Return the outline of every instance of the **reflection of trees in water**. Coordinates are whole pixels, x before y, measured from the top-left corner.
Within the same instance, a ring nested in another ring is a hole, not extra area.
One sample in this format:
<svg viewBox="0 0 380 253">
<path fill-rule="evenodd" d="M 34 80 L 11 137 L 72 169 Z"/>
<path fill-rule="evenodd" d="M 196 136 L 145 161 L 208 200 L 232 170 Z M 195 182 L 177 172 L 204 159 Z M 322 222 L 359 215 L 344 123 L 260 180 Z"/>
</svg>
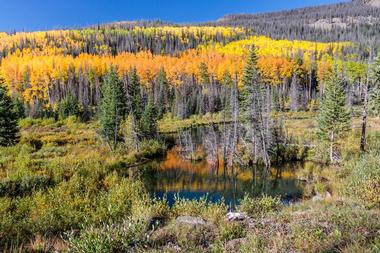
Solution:
<svg viewBox="0 0 380 253">
<path fill-rule="evenodd" d="M 178 145 L 180 149 L 181 155 L 182 155 L 187 159 L 191 160 L 195 160 L 195 150 L 196 152 L 195 146 L 193 141 L 193 137 L 190 130 L 185 130 L 187 131 L 180 132 L 179 135 L 178 141 Z"/>
<path fill-rule="evenodd" d="M 225 166 L 226 155 L 229 148 L 228 133 L 233 133 L 233 124 L 221 126 L 215 125 L 185 130 L 178 134 L 177 144 L 173 149 L 168 151 L 166 159 L 146 166 L 144 171 L 141 178 L 146 184 L 150 192 L 169 192 L 173 193 L 182 192 L 198 194 L 203 193 L 207 193 L 215 198 L 225 198 L 227 204 L 233 206 L 237 205 L 240 199 L 246 194 L 253 196 L 258 196 L 265 194 L 274 196 L 287 194 L 291 195 L 301 193 L 293 172 L 286 167 L 282 166 L 278 169 L 265 169 L 265 166 L 254 165 L 247 167 L 234 162 L 232 167 Z M 289 167 L 295 167 L 294 163 Z"/>
<path fill-rule="evenodd" d="M 219 148 L 218 139 L 219 139 L 215 130 L 213 126 L 211 126 L 206 128 L 206 133 L 202 139 L 203 141 L 203 147 L 205 151 L 206 155 L 206 159 L 207 161 L 210 165 L 212 169 L 216 169 L 217 173 L 218 172 L 219 166 Z"/>
<path fill-rule="evenodd" d="M 220 126 L 214 125 L 205 126 L 183 131 L 178 134 L 178 139 L 177 144 L 182 156 L 186 159 L 193 160 L 197 160 L 202 157 L 198 153 L 206 153 L 206 159 L 212 169 L 214 169 L 218 172 L 221 167 L 233 167 L 234 163 L 233 160 L 236 160 L 236 155 L 235 146 L 233 142 L 234 135 L 232 130 L 233 126 L 225 124 L 223 126 L 223 131 L 221 131 Z"/>
<path fill-rule="evenodd" d="M 254 196 L 259 196 L 264 193 L 270 195 L 277 195 L 286 192 L 292 192 L 297 191 L 296 179 L 292 178 L 282 178 L 281 170 L 268 170 L 259 167 L 243 168 L 236 168 L 234 174 L 230 170 L 225 173 L 219 173 L 217 169 L 210 170 L 207 164 L 203 162 L 189 162 L 183 160 L 174 162 L 163 161 L 157 164 L 157 162 L 139 169 L 140 173 L 140 178 L 147 186 L 150 192 L 159 191 L 167 191 L 178 192 L 182 191 L 199 192 L 208 192 L 211 194 L 219 194 L 227 199 L 232 205 L 237 203 L 240 198 L 247 194 Z M 177 159 L 181 156 L 174 156 L 173 159 Z M 182 168 L 181 164 L 185 165 Z"/>
</svg>

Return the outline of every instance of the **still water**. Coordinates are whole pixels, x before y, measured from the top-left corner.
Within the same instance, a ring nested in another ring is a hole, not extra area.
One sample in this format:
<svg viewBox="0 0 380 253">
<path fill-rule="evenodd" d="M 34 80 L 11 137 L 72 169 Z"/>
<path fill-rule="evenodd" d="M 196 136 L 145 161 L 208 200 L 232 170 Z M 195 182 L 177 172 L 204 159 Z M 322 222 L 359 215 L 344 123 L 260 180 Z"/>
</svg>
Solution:
<svg viewBox="0 0 380 253">
<path fill-rule="evenodd" d="M 237 167 L 225 169 L 222 162 L 218 162 L 220 158 L 210 159 L 210 153 L 212 153 L 206 146 L 205 140 L 209 138 L 210 128 L 198 128 L 185 133 L 179 133 L 174 136 L 176 143 L 168 152 L 165 158 L 155 160 L 136 169 L 132 173 L 139 177 L 145 184 L 151 195 L 159 198 L 166 197 L 170 205 L 174 203 L 176 196 L 188 199 L 198 199 L 206 197 L 208 201 L 216 202 L 224 200 L 226 204 L 233 208 L 238 204 L 240 199 L 246 194 L 253 196 L 260 196 L 263 194 L 274 196 L 280 196 L 285 203 L 296 200 L 301 197 L 302 191 L 303 183 L 297 179 L 296 172 L 304 167 L 304 163 L 289 163 L 273 167 L 268 171 L 255 167 Z M 216 140 L 216 146 L 220 145 L 220 135 L 215 127 L 211 131 L 212 138 Z M 187 151 L 189 148 L 195 150 L 196 155 L 196 159 L 190 159 Z"/>
</svg>

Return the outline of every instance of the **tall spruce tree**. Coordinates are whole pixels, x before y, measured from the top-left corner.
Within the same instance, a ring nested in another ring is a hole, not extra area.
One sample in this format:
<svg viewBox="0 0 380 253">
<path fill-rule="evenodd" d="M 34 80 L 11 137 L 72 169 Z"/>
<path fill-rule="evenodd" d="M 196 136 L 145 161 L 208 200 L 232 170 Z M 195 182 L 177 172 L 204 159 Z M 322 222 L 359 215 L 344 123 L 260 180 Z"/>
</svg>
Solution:
<svg viewBox="0 0 380 253">
<path fill-rule="evenodd" d="M 253 85 L 258 83 L 259 76 L 257 68 L 257 61 L 258 59 L 256 51 L 256 46 L 252 45 L 248 53 L 248 57 L 244 68 L 242 79 L 243 88 L 239 99 L 241 104 L 241 108 L 243 112 L 245 112 L 249 109 L 250 105 L 250 94 L 252 94 Z"/>
<path fill-rule="evenodd" d="M 119 139 L 120 124 L 125 117 L 126 113 L 126 105 L 123 84 L 120 80 L 115 69 L 116 68 L 111 67 L 105 78 L 102 88 L 102 94 L 100 106 L 99 116 L 101 127 L 101 135 L 109 145 L 111 149 L 115 149 Z"/>
<path fill-rule="evenodd" d="M 155 103 L 154 103 L 157 107 L 158 118 L 162 118 L 165 113 L 169 111 L 170 107 L 169 98 L 169 86 L 165 70 L 162 68 L 159 72 L 156 79 L 156 86 Z"/>
<path fill-rule="evenodd" d="M 18 135 L 19 131 L 17 122 L 18 118 L 17 114 L 14 109 L 14 104 L 11 98 L 7 95 L 7 91 L 0 83 L 0 146 L 11 146 L 17 143 L 19 139 Z"/>
<path fill-rule="evenodd" d="M 200 80 L 201 84 L 205 85 L 210 83 L 210 76 L 207 65 L 205 64 L 207 63 L 202 62 L 199 67 L 200 75 Z"/>
<path fill-rule="evenodd" d="M 154 138 L 157 134 L 157 121 L 158 117 L 157 110 L 154 104 L 153 99 L 150 95 L 148 102 L 142 114 L 140 121 L 140 126 L 141 136 L 146 139 L 149 139 Z"/>
<path fill-rule="evenodd" d="M 130 71 L 129 77 L 129 81 L 127 93 L 128 100 L 129 102 L 128 109 L 137 122 L 140 120 L 143 109 L 143 105 L 142 101 L 141 90 L 140 81 L 137 72 L 136 68 L 135 68 Z"/>
<path fill-rule="evenodd" d="M 243 85 L 243 89 L 241 101 L 243 112 L 243 116 L 246 120 L 250 134 L 250 139 L 252 146 L 252 162 L 257 163 L 261 158 L 267 168 L 269 168 L 271 163 L 269 154 L 271 139 L 271 120 L 270 116 L 271 108 L 271 98 L 268 96 L 270 91 L 267 85 L 263 84 L 257 68 L 257 62 L 258 58 L 255 45 L 252 45 L 249 52 L 242 79 Z"/>
<path fill-rule="evenodd" d="M 330 142 L 330 162 L 333 163 L 337 162 L 337 159 L 334 155 L 334 150 L 337 140 L 350 130 L 351 124 L 350 112 L 346 104 L 346 97 L 343 86 L 343 82 L 341 78 L 339 78 L 336 67 L 334 67 L 334 71 L 326 83 L 324 96 L 322 100 L 321 105 L 317 119 L 317 123 L 319 131 L 320 136 Z"/>
</svg>

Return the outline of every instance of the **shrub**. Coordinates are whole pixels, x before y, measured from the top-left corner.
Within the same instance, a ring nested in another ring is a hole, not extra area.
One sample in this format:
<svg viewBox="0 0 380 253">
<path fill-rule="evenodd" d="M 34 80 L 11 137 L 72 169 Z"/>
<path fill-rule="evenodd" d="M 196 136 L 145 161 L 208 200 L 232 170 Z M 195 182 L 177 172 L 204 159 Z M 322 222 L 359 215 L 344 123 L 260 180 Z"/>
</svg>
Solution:
<svg viewBox="0 0 380 253">
<path fill-rule="evenodd" d="M 246 232 L 244 227 L 242 224 L 235 222 L 229 223 L 231 222 L 224 222 L 226 223 L 222 223 L 219 229 L 219 239 L 224 242 L 227 242 L 234 239 L 242 238 L 246 236 Z"/>
<path fill-rule="evenodd" d="M 252 198 L 247 195 L 241 200 L 240 206 L 240 210 L 248 214 L 249 216 L 254 217 L 259 217 L 264 216 L 268 213 L 276 211 L 279 211 L 281 207 L 281 203 L 280 198 L 276 197 L 266 196 L 265 195 L 260 198 Z"/>
<path fill-rule="evenodd" d="M 64 119 L 70 116 L 79 116 L 81 112 L 81 107 L 79 101 L 70 93 L 59 103 L 58 110 L 59 117 L 62 119 Z"/>
<path fill-rule="evenodd" d="M 155 247 L 165 245 L 169 243 L 174 243 L 182 248 L 182 252 L 204 252 L 204 248 L 215 242 L 215 227 L 210 225 L 196 225 L 182 224 L 172 223 L 156 231 L 152 236 L 149 243 Z"/>
<path fill-rule="evenodd" d="M 54 118 L 36 119 L 29 118 L 25 118 L 20 120 L 19 123 L 20 128 L 28 128 L 34 126 L 40 126 L 42 127 L 51 125 L 49 126 L 51 126 L 55 124 L 56 122 Z"/>
<path fill-rule="evenodd" d="M 365 201 L 371 206 L 380 206 L 380 153 L 375 151 L 365 155 L 361 158 L 354 161 L 346 164 L 347 169 L 351 172 L 346 180 L 344 192 L 348 195 L 356 199 L 360 199 Z"/>
<path fill-rule="evenodd" d="M 27 195 L 31 194 L 35 191 L 41 189 L 45 189 L 54 185 L 54 183 L 50 177 L 45 176 L 41 176 L 35 175 L 37 176 L 25 176 L 21 178 L 14 180 L 8 179 L 0 181 L 0 197 L 8 196 L 9 197 L 14 197 Z"/>
<path fill-rule="evenodd" d="M 265 243 L 265 239 L 263 239 L 261 235 L 254 234 L 248 236 L 246 241 L 242 244 L 240 248 L 240 252 L 245 253 L 259 253 L 268 252 L 264 249 L 266 248 Z"/>
<path fill-rule="evenodd" d="M 176 216 L 184 215 L 195 216 L 199 216 L 207 220 L 216 224 L 220 222 L 227 212 L 227 208 L 222 199 L 219 203 L 212 203 L 207 200 L 207 197 L 202 198 L 199 200 L 189 200 L 180 198 L 176 196 L 175 202 L 172 208 L 172 213 Z"/>
<path fill-rule="evenodd" d="M 130 249 L 139 245 L 143 245 L 146 241 L 145 227 L 145 223 L 141 222 L 136 222 L 129 220 L 124 220 L 121 224 L 115 225 L 104 225 L 98 228 L 92 226 L 82 231 L 79 236 L 76 236 L 72 233 L 68 235 L 69 252 L 74 252 L 89 253 L 96 252 L 102 253 L 121 252 L 129 252 Z"/>
</svg>

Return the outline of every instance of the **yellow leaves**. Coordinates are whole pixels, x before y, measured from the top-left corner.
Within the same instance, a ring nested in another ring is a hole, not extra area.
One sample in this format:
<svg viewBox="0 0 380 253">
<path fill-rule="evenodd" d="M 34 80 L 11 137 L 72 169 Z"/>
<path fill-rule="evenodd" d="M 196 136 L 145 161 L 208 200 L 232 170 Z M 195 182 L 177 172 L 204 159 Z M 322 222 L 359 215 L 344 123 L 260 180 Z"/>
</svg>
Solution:
<svg viewBox="0 0 380 253">
<path fill-rule="evenodd" d="M 137 27 L 126 30 L 111 30 L 107 32 L 116 33 L 141 33 L 165 40 L 168 36 L 180 38 L 183 43 L 187 43 L 190 35 L 204 44 L 195 49 L 187 50 L 176 56 L 162 55 L 153 55 L 149 52 L 127 53 L 121 53 L 112 57 L 110 46 L 101 43 L 105 41 L 101 33 L 95 30 L 59 30 L 46 32 L 18 33 L 11 35 L 0 33 L 0 50 L 20 45 L 26 41 L 33 41 L 33 47 L 17 50 L 3 59 L 0 68 L 0 74 L 4 79 L 10 90 L 23 94 L 26 101 L 30 101 L 36 98 L 47 99 L 49 87 L 56 81 L 67 81 L 69 71 L 74 71 L 76 75 L 83 73 L 88 75 L 90 82 L 101 80 L 111 65 L 116 67 L 121 78 L 131 69 L 135 67 L 143 85 L 150 85 L 161 69 L 165 69 L 169 82 L 173 85 L 181 85 L 184 76 L 200 79 L 199 67 L 201 63 L 205 63 L 211 76 L 219 81 L 223 80 L 223 76 L 227 72 L 234 78 L 240 79 L 244 66 L 248 49 L 253 43 L 257 48 L 258 58 L 258 68 L 264 81 L 269 84 L 278 85 L 291 77 L 296 70 L 301 76 L 313 65 L 317 64 L 318 78 L 322 83 L 331 72 L 334 62 L 330 54 L 340 55 L 343 48 L 351 46 L 351 43 L 320 43 L 305 41 L 276 40 L 263 36 L 254 36 L 248 39 L 231 42 L 225 45 L 213 42 L 216 36 L 223 36 L 228 39 L 247 34 L 246 30 L 242 28 L 218 27 L 202 27 L 192 26 L 178 27 L 165 26 L 161 27 Z M 66 53 L 74 51 L 80 52 L 84 45 L 84 38 L 92 36 L 94 40 L 99 42 L 94 49 L 97 55 L 83 54 L 74 57 Z M 341 69 L 345 68 L 349 73 L 352 80 L 362 76 L 366 66 L 350 62 L 345 65 L 340 61 L 335 61 Z M 299 63 L 294 59 L 298 56 L 302 56 L 303 62 Z"/>
<path fill-rule="evenodd" d="M 355 82 L 355 81 L 359 79 L 363 80 L 366 76 L 368 67 L 367 64 L 360 62 L 353 61 L 350 61 L 346 62 L 344 67 L 349 81 L 351 84 Z"/>
<path fill-rule="evenodd" d="M 39 53 L 50 55 L 64 53 L 65 48 L 67 51 L 73 50 L 78 51 L 85 46 L 85 42 L 89 35 L 93 36 L 96 41 L 100 42 L 104 42 L 103 34 L 97 30 L 89 29 L 82 30 L 55 30 L 43 32 L 33 32 L 31 33 L 21 32 L 10 35 L 4 33 L 0 33 L 0 51 L 13 48 L 14 47 L 19 48 L 27 42 L 33 44 L 32 48 L 43 48 L 43 52 L 39 50 Z M 164 26 L 162 27 L 136 27 L 126 30 L 107 30 L 108 33 L 140 34 L 141 33 L 148 36 L 155 36 L 163 41 L 167 39 L 167 37 L 176 37 L 180 39 L 182 43 L 189 43 L 189 35 L 194 36 L 196 40 L 206 43 L 213 40 L 218 36 L 223 36 L 226 38 L 235 38 L 238 36 L 244 36 L 246 33 L 246 29 L 229 27 L 185 26 L 181 27 L 169 26 Z M 111 48 L 105 44 L 96 45 L 94 49 L 101 55 L 109 55 L 111 52 Z M 37 53 L 39 49 L 34 49 Z"/>
<path fill-rule="evenodd" d="M 289 79 L 297 68 L 297 64 L 292 60 L 287 59 L 282 57 L 261 57 L 258 61 L 258 66 L 261 76 L 265 82 L 272 84 L 281 84 L 284 79 Z"/>
<path fill-rule="evenodd" d="M 252 36 L 250 39 L 235 41 L 223 46 L 219 44 L 212 46 L 214 49 L 221 53 L 227 54 L 244 55 L 246 54 L 250 46 L 254 43 L 257 48 L 257 52 L 259 56 L 293 57 L 294 56 L 301 52 L 309 57 L 317 53 L 316 57 L 320 57 L 321 55 L 330 51 L 335 54 L 341 53 L 341 50 L 352 45 L 353 44 L 349 42 L 331 43 L 323 43 L 317 42 L 303 41 L 279 40 L 275 40 L 265 36 Z"/>
</svg>

